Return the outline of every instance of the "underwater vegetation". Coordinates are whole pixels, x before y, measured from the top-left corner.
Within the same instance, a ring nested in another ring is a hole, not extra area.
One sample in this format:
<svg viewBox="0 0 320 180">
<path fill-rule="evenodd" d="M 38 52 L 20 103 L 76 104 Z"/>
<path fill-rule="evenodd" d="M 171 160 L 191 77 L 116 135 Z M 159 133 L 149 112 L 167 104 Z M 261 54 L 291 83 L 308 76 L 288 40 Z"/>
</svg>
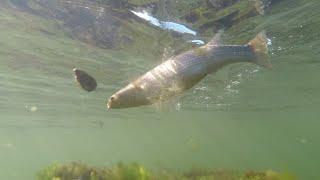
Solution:
<svg viewBox="0 0 320 180">
<path fill-rule="evenodd" d="M 103 168 L 93 167 L 77 162 L 72 162 L 67 164 L 54 164 L 47 167 L 40 171 L 37 175 L 37 180 L 293 180 L 296 178 L 290 174 L 286 173 L 281 173 L 270 170 L 264 171 L 249 171 L 242 173 L 236 171 L 224 170 L 212 170 L 206 169 L 194 168 L 186 172 L 175 172 L 167 170 L 152 171 L 137 163 L 126 164 L 122 163 L 118 163 L 115 167 L 109 168 Z"/>
</svg>

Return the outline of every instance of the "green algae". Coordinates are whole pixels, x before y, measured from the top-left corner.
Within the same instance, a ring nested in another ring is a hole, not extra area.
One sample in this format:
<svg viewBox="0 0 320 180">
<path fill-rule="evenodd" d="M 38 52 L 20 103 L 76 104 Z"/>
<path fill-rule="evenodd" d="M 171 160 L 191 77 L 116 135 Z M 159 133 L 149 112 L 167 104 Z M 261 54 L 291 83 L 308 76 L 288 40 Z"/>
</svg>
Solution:
<svg viewBox="0 0 320 180">
<path fill-rule="evenodd" d="M 134 5 L 139 6 L 140 6 L 152 3 L 159 1 L 157 0 L 128 0 L 128 2 Z"/>
<path fill-rule="evenodd" d="M 296 179 L 292 174 L 288 173 L 281 173 L 274 171 L 270 170 L 262 171 L 249 171 L 243 172 L 227 170 L 212 170 L 208 169 L 194 168 L 188 171 L 182 172 L 176 172 L 167 170 L 151 170 L 137 163 L 133 163 L 129 164 L 119 163 L 115 166 L 110 168 L 104 168 L 89 166 L 82 163 L 76 162 L 65 164 L 54 164 L 47 167 L 38 172 L 37 177 L 38 180 L 69 180 L 73 179 L 90 180 L 294 180 Z"/>
<path fill-rule="evenodd" d="M 205 6 L 200 6 L 200 7 L 193 10 L 193 13 L 200 17 L 198 19 L 193 25 L 197 30 L 198 28 L 202 35 L 208 36 L 208 37 L 213 35 L 217 30 L 222 29 L 228 29 L 231 27 L 235 26 L 239 23 L 250 18 L 250 17 L 258 15 L 254 2 L 243 0 L 238 2 L 224 8 L 216 9 Z"/>
<path fill-rule="evenodd" d="M 69 180 L 73 179 L 92 180 L 105 180 L 109 179 L 120 180 L 150 180 L 149 172 L 142 166 L 136 163 L 134 163 L 127 165 L 120 163 L 115 167 L 111 169 L 107 168 L 90 167 L 82 163 L 72 162 L 73 163 L 62 165 L 54 164 L 45 168 L 38 173 L 37 178 L 39 180 Z"/>
</svg>

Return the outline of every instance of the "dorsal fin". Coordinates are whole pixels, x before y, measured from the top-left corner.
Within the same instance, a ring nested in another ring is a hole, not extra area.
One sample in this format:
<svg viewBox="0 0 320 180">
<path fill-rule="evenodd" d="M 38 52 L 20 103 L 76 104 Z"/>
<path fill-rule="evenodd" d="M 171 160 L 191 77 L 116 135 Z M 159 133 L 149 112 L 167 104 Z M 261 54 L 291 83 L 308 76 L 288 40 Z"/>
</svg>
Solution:
<svg viewBox="0 0 320 180">
<path fill-rule="evenodd" d="M 213 46 L 221 44 L 221 37 L 224 31 L 224 29 L 223 31 L 222 29 L 218 31 L 214 36 L 207 44 L 209 46 Z"/>
</svg>

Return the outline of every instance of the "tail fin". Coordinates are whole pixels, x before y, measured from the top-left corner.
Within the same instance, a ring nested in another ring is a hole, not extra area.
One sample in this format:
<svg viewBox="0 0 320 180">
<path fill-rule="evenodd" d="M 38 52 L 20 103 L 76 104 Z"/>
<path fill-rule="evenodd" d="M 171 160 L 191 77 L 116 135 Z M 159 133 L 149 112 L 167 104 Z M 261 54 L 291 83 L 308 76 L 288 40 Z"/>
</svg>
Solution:
<svg viewBox="0 0 320 180">
<path fill-rule="evenodd" d="M 268 68 L 272 68 L 272 66 L 269 60 L 268 59 L 268 48 L 267 44 L 268 40 L 266 36 L 266 32 L 265 31 L 261 31 L 257 36 L 248 43 L 249 47 L 250 45 L 252 49 L 253 50 L 257 57 L 257 64 L 264 67 Z"/>
</svg>

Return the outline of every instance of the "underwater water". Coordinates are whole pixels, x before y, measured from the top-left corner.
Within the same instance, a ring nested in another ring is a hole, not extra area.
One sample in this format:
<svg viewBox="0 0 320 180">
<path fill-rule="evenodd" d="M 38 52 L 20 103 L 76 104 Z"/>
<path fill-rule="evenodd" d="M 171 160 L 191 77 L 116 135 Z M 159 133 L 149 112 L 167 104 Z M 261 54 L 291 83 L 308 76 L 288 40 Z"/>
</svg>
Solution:
<svg viewBox="0 0 320 180">
<path fill-rule="evenodd" d="M 107 110 L 105 102 L 108 97 L 140 74 L 159 63 L 159 61 L 148 59 L 150 52 L 141 49 L 140 56 L 133 55 L 123 49 L 114 49 L 108 50 L 90 45 L 69 37 L 52 20 L 29 14 L 0 7 L 0 179 L 34 179 L 37 171 L 51 163 L 77 161 L 99 166 L 110 166 L 120 161 L 127 162 L 137 162 L 152 168 L 165 168 L 181 170 L 193 167 L 245 170 L 263 170 L 270 169 L 292 173 L 300 179 L 319 179 L 320 175 L 318 171 L 320 146 L 319 132 L 320 84 L 320 16 L 319 12 L 320 4 L 318 0 L 284 0 L 276 4 L 262 16 L 257 16 L 228 29 L 224 35 L 229 43 L 245 42 L 262 30 L 266 30 L 270 41 L 270 59 L 274 68 L 270 70 L 247 64 L 237 64 L 226 67 L 214 75 L 210 75 L 194 87 L 182 95 L 164 104 L 117 110 Z M 75 66 L 85 70 L 96 78 L 98 85 L 97 91 L 89 93 L 78 87 L 74 81 L 72 70 Z"/>
</svg>

